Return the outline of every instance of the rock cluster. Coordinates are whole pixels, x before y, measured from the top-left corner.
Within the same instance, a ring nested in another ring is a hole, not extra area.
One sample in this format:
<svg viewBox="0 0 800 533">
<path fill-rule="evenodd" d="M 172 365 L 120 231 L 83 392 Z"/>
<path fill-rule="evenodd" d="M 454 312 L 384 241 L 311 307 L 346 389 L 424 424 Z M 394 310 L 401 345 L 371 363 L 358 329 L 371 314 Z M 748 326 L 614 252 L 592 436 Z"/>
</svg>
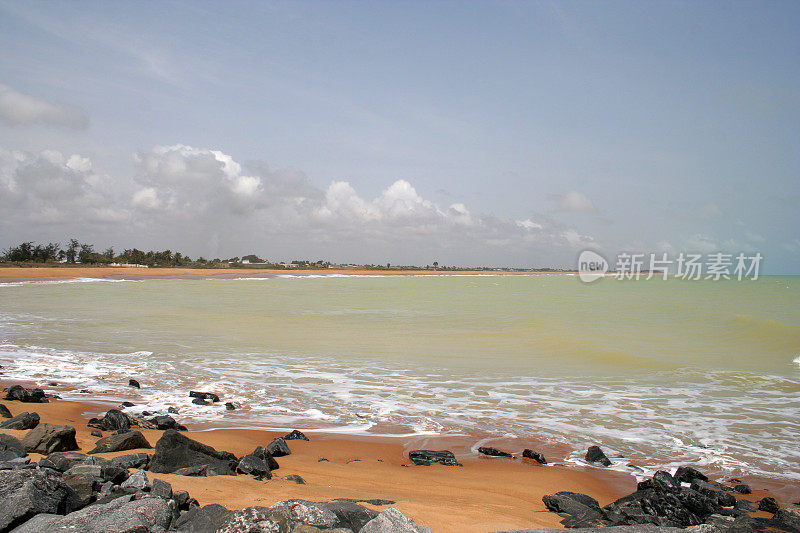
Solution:
<svg viewBox="0 0 800 533">
<path fill-rule="evenodd" d="M 692 468 L 680 467 L 674 476 L 665 471 L 659 471 L 653 477 L 638 484 L 637 491 L 601 508 L 596 500 L 586 495 L 570 492 L 561 492 L 542 497 L 547 510 L 561 514 L 563 525 L 576 531 L 592 531 L 601 527 L 603 532 L 678 531 L 682 529 L 699 533 L 745 533 L 765 530 L 774 531 L 798 531 L 798 523 L 792 521 L 800 516 L 796 508 L 782 509 L 773 498 L 765 498 L 759 502 L 759 509 L 775 514 L 772 519 L 752 518 L 748 514 L 756 509 L 746 500 L 737 501 L 734 495 L 735 489 L 719 483 L 709 481 L 707 476 Z"/>
</svg>

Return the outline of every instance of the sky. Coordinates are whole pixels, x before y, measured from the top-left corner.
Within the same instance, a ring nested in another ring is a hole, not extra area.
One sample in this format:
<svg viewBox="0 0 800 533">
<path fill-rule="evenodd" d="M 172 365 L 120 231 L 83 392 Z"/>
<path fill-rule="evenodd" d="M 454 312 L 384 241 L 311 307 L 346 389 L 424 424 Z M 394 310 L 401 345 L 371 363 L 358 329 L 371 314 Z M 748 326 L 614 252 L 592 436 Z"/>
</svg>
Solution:
<svg viewBox="0 0 800 533">
<path fill-rule="evenodd" d="M 323 259 L 335 262 L 574 268 L 580 250 L 593 249 L 612 261 L 619 252 L 762 253 L 764 273 L 800 273 L 800 2 L 406 2 L 0 2 L 0 248 L 28 241 L 65 243 L 72 236 L 97 247 L 179 250 L 194 257 L 231 257 L 253 253 L 271 260 Z"/>
</svg>

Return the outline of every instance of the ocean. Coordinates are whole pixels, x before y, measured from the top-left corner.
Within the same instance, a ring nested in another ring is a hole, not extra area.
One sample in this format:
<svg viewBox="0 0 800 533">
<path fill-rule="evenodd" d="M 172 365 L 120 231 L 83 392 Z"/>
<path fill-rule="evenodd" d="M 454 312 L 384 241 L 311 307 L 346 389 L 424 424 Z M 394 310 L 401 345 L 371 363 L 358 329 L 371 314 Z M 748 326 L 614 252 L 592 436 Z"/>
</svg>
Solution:
<svg viewBox="0 0 800 533">
<path fill-rule="evenodd" d="M 755 474 L 790 480 L 800 477 L 800 277 L 762 277 L 756 281 L 602 280 L 587 285 L 570 275 L 494 276 L 261 276 L 231 279 L 74 280 L 0 283 L 0 363 L 3 380 L 34 380 L 46 389 L 58 382 L 62 398 L 86 400 L 97 394 L 136 402 L 133 411 L 180 408 L 179 421 L 225 427 L 292 428 L 367 435 L 465 436 L 479 441 L 549 442 L 569 449 L 565 462 L 581 463 L 587 445 L 601 444 L 618 468 L 640 474 L 688 463 L 725 475 Z M 216 391 L 224 401 L 211 407 L 191 405 L 188 390 Z M 127 387 L 129 377 L 141 381 L 141 391 Z M 237 404 L 235 412 L 224 409 L 226 400 Z"/>
</svg>

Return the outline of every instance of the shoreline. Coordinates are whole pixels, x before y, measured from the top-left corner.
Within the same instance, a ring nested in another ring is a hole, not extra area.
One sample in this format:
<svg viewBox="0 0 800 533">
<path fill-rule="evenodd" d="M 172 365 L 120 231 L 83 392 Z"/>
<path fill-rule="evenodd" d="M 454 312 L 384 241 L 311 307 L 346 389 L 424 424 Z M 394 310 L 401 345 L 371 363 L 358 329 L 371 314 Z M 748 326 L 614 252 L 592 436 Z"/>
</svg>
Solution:
<svg viewBox="0 0 800 533">
<path fill-rule="evenodd" d="M 292 455 L 278 458 L 281 467 L 270 481 L 258 481 L 248 476 L 191 477 L 169 474 L 148 475 L 162 478 L 178 490 L 185 490 L 202 505 L 216 503 L 230 509 L 269 505 L 293 498 L 315 501 L 331 501 L 337 498 L 390 500 L 407 516 L 437 532 L 480 532 L 530 528 L 562 528 L 560 515 L 547 511 L 541 496 L 562 491 L 578 492 L 594 497 L 603 506 L 636 490 L 636 479 L 628 473 L 588 466 L 558 464 L 560 456 L 548 457 L 549 465 L 541 465 L 529 459 L 496 458 L 464 452 L 473 445 L 463 437 L 433 436 L 364 436 L 309 430 L 310 441 L 288 441 Z M 74 426 L 82 453 L 91 448 L 97 439 L 91 435 L 87 420 L 117 406 L 116 401 L 95 396 L 85 402 L 55 399 L 43 404 L 0 400 L 15 416 L 23 411 L 38 412 L 42 422 Z M 187 436 L 212 447 L 242 456 L 284 434 L 288 431 L 217 428 L 210 424 L 188 424 Z M 798 483 L 752 477 L 744 480 L 753 487 L 753 493 L 743 498 L 755 502 L 766 496 L 773 496 L 786 505 L 800 496 Z M 464 467 L 416 466 L 407 458 L 411 449 L 452 449 Z M 163 431 L 140 429 L 153 447 Z M 297 474 L 305 480 L 304 486 L 284 478 Z M 19 384 L 28 387 L 36 384 L 3 380 L 3 387 Z M 21 439 L 27 431 L 0 430 Z M 134 452 L 127 451 L 97 455 L 108 458 Z M 490 444 L 504 450 L 502 443 L 496 440 Z M 767 518 L 767 514 L 758 512 L 752 516 Z M 377 512 L 387 508 L 371 505 Z M 181 422 L 180 414 L 175 414 L 176 421 Z M 529 446 L 537 448 L 532 438 Z M 40 456 L 31 454 L 33 462 Z"/>
<path fill-rule="evenodd" d="M 612 471 L 598 472 L 594 469 L 540 465 L 531 460 L 482 457 L 458 457 L 463 467 L 434 465 L 416 466 L 408 460 L 409 443 L 402 437 L 374 437 L 308 432 L 310 441 L 288 441 L 292 454 L 278 459 L 280 468 L 269 481 L 258 481 L 249 476 L 190 477 L 171 474 L 147 474 L 166 480 L 177 490 L 185 490 L 202 505 L 217 503 L 233 510 L 256 505 L 265 506 L 293 498 L 315 501 L 330 501 L 340 498 L 392 500 L 398 509 L 418 523 L 427 525 L 437 532 L 481 532 L 534 527 L 560 528 L 561 517 L 545 509 L 541 496 L 564 490 L 587 493 L 605 505 L 636 489 L 636 481 L 626 474 Z M 91 436 L 87 420 L 117 405 L 97 399 L 89 403 L 53 399 L 42 404 L 0 400 L 15 415 L 25 411 L 39 413 L 41 422 L 72 425 L 77 430 L 77 441 L 84 454 L 98 438 Z M 198 431 L 189 423 L 187 437 L 241 457 L 286 432 L 244 429 L 205 429 Z M 153 447 L 163 431 L 139 429 Z M 131 450 L 96 455 L 107 458 L 147 450 Z M 305 481 L 304 486 L 284 478 L 290 475 L 300 475 Z M 28 431 L 0 430 L 21 439 Z M 440 440 L 429 444 L 446 446 L 449 442 Z M 364 504 L 379 511 L 388 507 Z M 42 456 L 30 454 L 32 461 L 38 461 Z M 3 381 L 5 387 L 13 384 L 30 385 Z"/>
<path fill-rule="evenodd" d="M 163 279 L 224 279 L 248 277 L 313 276 L 524 276 L 549 275 L 576 275 L 576 272 L 566 271 L 447 270 L 382 270 L 360 269 L 279 269 L 243 268 L 222 268 L 218 269 L 206 268 L 164 267 L 143 268 L 70 265 L 71 266 L 32 266 L 28 267 L 8 266 L 0 266 L 0 282 L 53 281 L 66 278 L 81 279 L 111 279 L 122 280 Z"/>
</svg>

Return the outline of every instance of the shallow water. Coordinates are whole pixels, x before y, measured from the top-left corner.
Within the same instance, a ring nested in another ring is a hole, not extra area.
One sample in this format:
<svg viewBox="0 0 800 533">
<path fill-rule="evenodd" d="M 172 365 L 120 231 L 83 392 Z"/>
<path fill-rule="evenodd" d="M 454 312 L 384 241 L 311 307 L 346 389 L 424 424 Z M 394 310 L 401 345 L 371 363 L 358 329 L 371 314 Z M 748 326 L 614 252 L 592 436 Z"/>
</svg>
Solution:
<svg viewBox="0 0 800 533">
<path fill-rule="evenodd" d="M 764 277 L 756 281 L 617 281 L 609 278 L 588 285 L 566 275 L 525 276 L 260 277 L 245 279 L 9 283 L 0 285 L 0 359 L 5 377 L 66 384 L 74 391 L 61 396 L 85 399 L 77 390 L 104 391 L 139 402 L 137 409 L 181 408 L 181 421 L 270 428 L 318 428 L 344 432 L 392 434 L 459 434 L 542 440 L 568 444 L 576 451 L 568 459 L 578 462 L 587 445 L 601 443 L 621 469 L 631 462 L 653 469 L 691 462 L 732 476 L 750 473 L 800 480 L 800 277 Z M 241 406 L 236 411 L 191 405 L 188 390 L 210 389 Z M 126 387 L 129 376 L 142 382 L 141 392 Z"/>
</svg>

